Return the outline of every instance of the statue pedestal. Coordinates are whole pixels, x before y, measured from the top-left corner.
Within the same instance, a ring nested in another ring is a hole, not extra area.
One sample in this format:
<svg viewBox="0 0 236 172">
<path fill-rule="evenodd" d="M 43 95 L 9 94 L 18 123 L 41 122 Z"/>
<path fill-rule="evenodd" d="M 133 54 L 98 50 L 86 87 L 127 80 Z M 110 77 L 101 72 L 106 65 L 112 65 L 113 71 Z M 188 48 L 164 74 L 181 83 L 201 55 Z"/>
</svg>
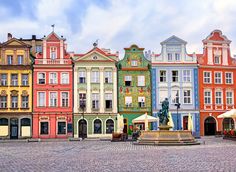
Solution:
<svg viewBox="0 0 236 172">
<path fill-rule="evenodd" d="M 162 132 L 164 130 L 167 131 L 165 130 L 169 131 L 172 127 L 168 125 L 162 125 L 158 127 Z"/>
</svg>

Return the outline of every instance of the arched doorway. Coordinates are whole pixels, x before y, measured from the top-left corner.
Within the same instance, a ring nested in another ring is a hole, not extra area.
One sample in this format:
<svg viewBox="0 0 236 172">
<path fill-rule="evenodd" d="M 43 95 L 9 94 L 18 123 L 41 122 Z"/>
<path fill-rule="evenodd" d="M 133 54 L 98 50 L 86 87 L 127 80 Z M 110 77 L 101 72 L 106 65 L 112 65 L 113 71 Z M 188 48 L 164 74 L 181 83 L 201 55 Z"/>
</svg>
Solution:
<svg viewBox="0 0 236 172">
<path fill-rule="evenodd" d="M 11 118 L 10 121 L 10 138 L 13 139 L 18 139 L 18 119 L 16 118 Z"/>
<path fill-rule="evenodd" d="M 102 123 L 100 119 L 96 119 L 95 121 L 94 119 L 94 134 L 102 134 Z"/>
<path fill-rule="evenodd" d="M 0 132 L 0 137 L 3 137 L 1 136 L 5 137 L 9 135 L 8 120 L 7 118 L 0 118 L 0 128 L 1 134 Z"/>
<path fill-rule="evenodd" d="M 213 135 L 217 134 L 216 133 L 216 120 L 212 117 L 208 117 L 205 119 L 204 126 L 204 135 L 208 136 Z"/>
<path fill-rule="evenodd" d="M 23 118 L 19 121 L 21 121 L 20 125 L 21 123 L 21 136 L 24 137 L 30 137 L 31 133 L 31 120 L 28 118 Z"/>
<path fill-rule="evenodd" d="M 235 129 L 234 128 L 234 120 L 231 118 L 224 118 L 223 121 L 223 130 Z"/>
<path fill-rule="evenodd" d="M 114 121 L 112 119 L 108 119 L 106 122 L 106 134 L 111 134 L 114 130 Z"/>
<path fill-rule="evenodd" d="M 79 138 L 87 138 L 87 121 L 84 119 L 80 119 L 82 120 L 79 120 L 78 131 L 79 129 Z"/>
</svg>

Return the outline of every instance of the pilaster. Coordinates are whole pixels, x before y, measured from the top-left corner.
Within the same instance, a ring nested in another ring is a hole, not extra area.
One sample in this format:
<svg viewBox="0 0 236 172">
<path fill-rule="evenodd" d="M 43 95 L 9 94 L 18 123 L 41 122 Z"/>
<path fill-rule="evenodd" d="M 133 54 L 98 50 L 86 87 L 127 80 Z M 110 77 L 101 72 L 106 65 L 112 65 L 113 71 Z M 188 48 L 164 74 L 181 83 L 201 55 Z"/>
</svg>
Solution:
<svg viewBox="0 0 236 172">
<path fill-rule="evenodd" d="M 99 76 L 100 80 L 100 113 L 104 113 L 104 101 L 105 103 L 104 96 L 104 67 L 100 67 L 99 69 L 99 73 L 100 77 Z"/>
<path fill-rule="evenodd" d="M 86 72 L 87 76 L 86 77 L 87 83 L 87 87 L 86 102 L 86 109 L 87 113 L 91 113 L 91 67 L 86 67 Z"/>
<path fill-rule="evenodd" d="M 112 106 L 113 108 L 113 113 L 117 113 L 117 70 L 114 66 L 113 71 L 113 102 L 112 100 L 113 104 Z"/>
</svg>

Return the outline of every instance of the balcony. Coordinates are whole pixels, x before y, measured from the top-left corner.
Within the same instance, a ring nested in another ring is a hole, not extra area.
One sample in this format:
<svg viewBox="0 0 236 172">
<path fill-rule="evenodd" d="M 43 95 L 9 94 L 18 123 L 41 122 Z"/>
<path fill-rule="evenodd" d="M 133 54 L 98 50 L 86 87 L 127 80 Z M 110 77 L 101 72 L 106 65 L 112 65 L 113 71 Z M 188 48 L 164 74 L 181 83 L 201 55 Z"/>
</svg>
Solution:
<svg viewBox="0 0 236 172">
<path fill-rule="evenodd" d="M 36 59 L 35 63 L 36 61 L 36 64 L 71 64 L 71 60 L 69 59 L 53 59 L 55 60 L 49 59 Z"/>
</svg>

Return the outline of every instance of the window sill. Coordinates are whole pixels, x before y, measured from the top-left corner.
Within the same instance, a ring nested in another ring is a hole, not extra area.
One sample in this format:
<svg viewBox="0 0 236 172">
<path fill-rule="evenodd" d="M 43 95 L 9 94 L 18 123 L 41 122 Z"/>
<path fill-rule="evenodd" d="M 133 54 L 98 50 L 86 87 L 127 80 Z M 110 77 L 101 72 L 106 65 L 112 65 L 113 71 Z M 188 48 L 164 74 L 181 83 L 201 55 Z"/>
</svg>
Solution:
<svg viewBox="0 0 236 172">
<path fill-rule="evenodd" d="M 37 108 L 46 108 L 46 106 L 37 106 Z"/>
<path fill-rule="evenodd" d="M 46 85 L 46 83 L 41 84 L 43 83 L 36 83 L 39 85 Z"/>
<path fill-rule="evenodd" d="M 12 110 L 16 110 L 20 108 L 18 108 L 9 108 Z"/>
<path fill-rule="evenodd" d="M 112 111 L 114 109 L 110 108 L 105 108 L 105 111 Z"/>
<path fill-rule="evenodd" d="M 28 107 L 24 108 L 26 107 L 22 107 L 19 109 L 24 110 L 29 110 L 31 108 Z"/>
<path fill-rule="evenodd" d="M 93 109 L 92 107 L 92 111 L 99 111 L 99 107 L 98 109 Z"/>
<path fill-rule="evenodd" d="M 0 85 L 0 87 L 8 87 L 8 85 Z"/>
<path fill-rule="evenodd" d="M 18 87 L 20 85 L 10 85 L 10 87 Z"/>
<path fill-rule="evenodd" d="M 7 110 L 9 108 L 0 108 L 2 110 Z"/>
<path fill-rule="evenodd" d="M 30 87 L 30 85 L 19 85 L 22 87 Z"/>
</svg>

